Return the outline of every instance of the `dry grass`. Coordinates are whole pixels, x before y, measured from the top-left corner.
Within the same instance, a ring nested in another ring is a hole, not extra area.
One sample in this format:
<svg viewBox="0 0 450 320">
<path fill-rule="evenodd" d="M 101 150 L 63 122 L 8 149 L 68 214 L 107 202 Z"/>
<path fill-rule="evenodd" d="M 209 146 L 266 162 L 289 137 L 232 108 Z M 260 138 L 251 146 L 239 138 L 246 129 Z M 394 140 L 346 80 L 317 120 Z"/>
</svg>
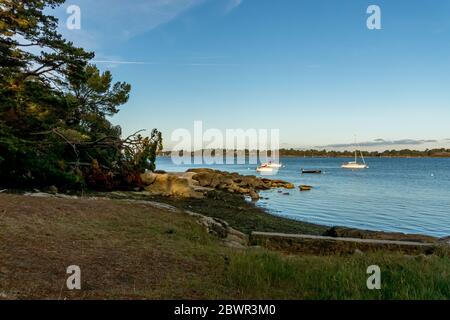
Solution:
<svg viewBox="0 0 450 320">
<path fill-rule="evenodd" d="M 217 240 L 206 234 L 194 220 L 180 213 L 175 213 L 140 204 L 130 204 L 106 200 L 66 200 L 51 198 L 36 198 L 20 196 L 0 195 L 0 209 L 3 213 L 0 223 L 0 291 L 13 298 L 171 298 L 175 297 L 196 298 L 205 298 L 205 284 L 201 283 L 201 290 L 196 288 L 195 283 L 202 279 L 213 270 L 220 270 L 222 264 L 211 254 L 211 245 L 215 244 L 219 250 L 213 254 L 220 254 L 221 248 Z M 70 292 L 65 290 L 66 268 L 70 265 L 79 265 L 82 271 L 83 287 L 82 292 Z"/>
</svg>

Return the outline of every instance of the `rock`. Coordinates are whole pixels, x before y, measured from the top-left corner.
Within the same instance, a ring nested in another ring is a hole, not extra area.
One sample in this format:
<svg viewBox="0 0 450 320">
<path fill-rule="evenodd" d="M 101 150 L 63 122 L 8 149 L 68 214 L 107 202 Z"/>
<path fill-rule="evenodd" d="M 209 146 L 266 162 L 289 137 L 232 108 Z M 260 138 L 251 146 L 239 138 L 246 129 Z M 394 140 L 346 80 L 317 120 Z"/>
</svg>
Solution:
<svg viewBox="0 0 450 320">
<path fill-rule="evenodd" d="M 211 184 L 213 177 L 214 174 L 206 172 L 201 172 L 196 174 L 191 178 L 194 180 L 198 182 L 200 186 L 204 187 L 211 186 Z M 192 171 L 187 171 L 190 172 Z"/>
<path fill-rule="evenodd" d="M 58 192 L 58 188 L 55 186 L 53 185 L 48 188 L 48 192 L 52 194 L 57 194 Z"/>
<path fill-rule="evenodd" d="M 258 190 L 266 190 L 272 188 L 279 188 L 292 189 L 296 187 L 292 184 L 281 180 L 262 179 L 255 176 L 242 176 L 237 173 L 232 173 L 224 172 L 207 168 L 188 169 L 186 173 L 167 173 L 147 172 L 141 175 L 141 179 L 145 187 L 145 191 L 152 195 L 173 196 L 191 198 L 201 198 L 212 190 L 222 190 L 232 194 L 249 195 L 254 200 L 259 200 Z"/>
<path fill-rule="evenodd" d="M 355 249 L 354 254 L 357 255 L 364 255 L 364 254 L 361 250 L 357 249 Z"/>
<path fill-rule="evenodd" d="M 189 177 L 186 177 L 181 174 L 157 174 L 153 183 L 145 188 L 144 187 L 145 191 L 153 195 L 172 196 L 184 198 L 203 198 L 204 196 L 202 192 L 197 191 L 190 181 Z"/>
<path fill-rule="evenodd" d="M 215 188 L 220 190 L 224 190 L 227 189 L 227 185 L 225 184 L 220 184 L 215 187 Z"/>
<path fill-rule="evenodd" d="M 239 249 L 245 249 L 248 247 L 232 240 L 228 240 L 226 241 L 225 242 L 225 246 L 230 247 L 228 248 Z"/>
<path fill-rule="evenodd" d="M 187 214 L 196 218 L 199 223 L 204 226 L 207 231 L 212 234 L 223 240 L 224 244 L 229 247 L 238 248 L 245 248 L 248 246 L 249 240 L 247 235 L 232 228 L 229 225 L 226 221 L 216 218 L 209 217 L 190 211 L 186 211 Z"/>
<path fill-rule="evenodd" d="M 189 169 L 185 172 L 192 173 L 214 173 L 215 171 L 215 170 L 208 168 L 192 168 L 194 169 Z"/>
<path fill-rule="evenodd" d="M 228 185 L 228 190 L 232 193 L 236 193 L 245 194 L 249 192 L 244 192 L 243 193 L 242 188 L 241 188 L 233 182 L 232 184 Z"/>
<path fill-rule="evenodd" d="M 229 229 L 228 223 L 220 219 L 210 217 L 199 214 L 194 212 L 188 211 L 186 211 L 186 213 L 194 217 L 196 217 L 198 222 L 205 227 L 208 232 L 214 234 L 220 238 L 223 239 L 227 237 L 228 235 L 228 227 Z"/>
<path fill-rule="evenodd" d="M 261 179 L 264 184 L 264 188 L 267 189 L 273 188 L 277 188 L 294 189 L 295 187 L 295 185 L 291 183 L 281 180 L 275 180 L 265 179 Z"/>
<path fill-rule="evenodd" d="M 248 194 L 250 191 L 250 189 L 238 187 L 238 186 L 236 187 L 240 189 L 239 190 L 238 192 L 241 194 Z"/>
<path fill-rule="evenodd" d="M 141 180 L 144 186 L 147 186 L 152 184 L 155 182 L 157 175 L 157 174 L 150 171 L 144 172 L 146 173 L 141 174 Z"/>
<path fill-rule="evenodd" d="M 23 194 L 25 195 L 23 196 L 27 196 L 41 198 L 54 198 L 73 199 L 78 199 L 78 196 L 73 196 L 64 194 L 60 194 L 58 193 L 54 194 L 39 192 L 28 192 Z M 97 199 L 94 197 L 92 197 L 88 199 Z"/>
<path fill-rule="evenodd" d="M 408 234 L 389 232 L 374 231 L 364 230 L 342 227 L 332 227 L 325 232 L 323 236 L 335 237 L 340 238 L 355 238 L 364 239 L 385 240 L 418 242 L 423 243 L 439 243 L 439 239 L 429 236 L 422 235 Z"/>
<path fill-rule="evenodd" d="M 209 230 L 210 233 L 214 233 L 215 234 L 220 238 L 225 238 L 228 236 L 227 225 L 224 224 L 216 220 L 211 218 L 211 222 L 210 219 L 206 219 L 207 221 L 207 226 Z"/>
<path fill-rule="evenodd" d="M 220 175 L 218 174 L 212 174 L 211 182 L 209 186 L 209 187 L 216 188 L 220 186 L 222 186 L 222 190 L 226 185 L 227 184 L 222 183 L 222 180 Z"/>
<path fill-rule="evenodd" d="M 253 201 L 256 201 L 260 199 L 260 198 L 259 194 L 255 191 L 254 190 L 250 190 L 249 195 Z"/>
<path fill-rule="evenodd" d="M 442 243 L 447 244 L 445 245 L 450 245 L 450 236 L 448 237 L 441 238 L 438 240 Z"/>
</svg>

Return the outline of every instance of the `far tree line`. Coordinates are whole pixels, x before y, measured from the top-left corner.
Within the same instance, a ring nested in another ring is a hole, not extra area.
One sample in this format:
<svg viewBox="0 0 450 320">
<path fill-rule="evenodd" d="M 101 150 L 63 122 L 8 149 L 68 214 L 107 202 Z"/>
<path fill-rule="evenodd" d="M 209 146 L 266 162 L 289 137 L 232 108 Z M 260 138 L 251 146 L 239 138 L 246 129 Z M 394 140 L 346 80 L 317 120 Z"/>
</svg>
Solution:
<svg viewBox="0 0 450 320">
<path fill-rule="evenodd" d="M 450 157 L 450 149 L 442 148 L 437 149 L 415 150 L 406 149 L 398 150 L 372 151 L 362 151 L 362 154 L 366 157 L 382 158 L 395 157 L 415 157 L 419 158 L 424 157 L 441 157 L 445 158 Z M 345 158 L 354 157 L 355 152 L 346 150 L 344 151 L 322 150 L 311 149 L 305 150 L 292 148 L 288 149 L 278 149 L 278 156 L 312 157 Z M 243 152 L 236 150 L 217 150 L 205 149 L 205 150 L 193 152 L 187 151 L 176 151 L 180 156 L 189 152 L 193 156 L 204 153 L 208 153 L 214 156 L 218 153 L 221 153 L 225 156 L 231 153 L 237 154 Z M 261 153 L 257 150 L 243 150 L 246 155 Z M 162 151 L 157 154 L 164 156 L 168 156 L 172 155 L 172 151 Z M 272 151 L 267 151 L 268 158 L 272 155 Z"/>
</svg>

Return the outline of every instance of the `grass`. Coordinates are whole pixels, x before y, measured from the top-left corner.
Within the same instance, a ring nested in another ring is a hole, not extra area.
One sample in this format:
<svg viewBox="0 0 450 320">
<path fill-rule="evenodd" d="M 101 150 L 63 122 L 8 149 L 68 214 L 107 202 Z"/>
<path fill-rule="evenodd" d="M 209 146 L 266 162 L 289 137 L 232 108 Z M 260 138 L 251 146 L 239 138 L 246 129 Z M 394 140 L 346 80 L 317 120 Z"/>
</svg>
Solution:
<svg viewBox="0 0 450 320">
<path fill-rule="evenodd" d="M 450 295 L 450 260 L 448 256 L 408 257 L 392 254 L 377 253 L 368 255 L 315 257 L 311 256 L 301 257 L 287 257 L 280 254 L 261 251 L 248 254 L 237 255 L 230 265 L 229 285 L 239 287 L 241 298 L 263 299 L 269 296 L 275 299 L 448 299 Z M 378 265 L 381 269 L 381 290 L 368 290 L 366 284 L 368 276 L 366 270 L 369 265 Z"/>
<path fill-rule="evenodd" d="M 190 299 L 450 299 L 450 255 L 444 250 L 435 255 L 415 257 L 383 252 L 361 255 L 335 256 L 294 256 L 259 248 L 240 250 L 225 247 L 222 242 L 206 232 L 192 217 L 143 204 L 135 204 L 112 200 L 102 200 L 39 198 L 0 194 L 0 297 L 9 299 Z M 80 266 L 82 271 L 82 291 L 65 290 L 66 267 L 74 264 Z M 366 288 L 367 267 L 373 264 L 380 265 L 382 272 L 382 291 L 371 291 Z"/>
</svg>

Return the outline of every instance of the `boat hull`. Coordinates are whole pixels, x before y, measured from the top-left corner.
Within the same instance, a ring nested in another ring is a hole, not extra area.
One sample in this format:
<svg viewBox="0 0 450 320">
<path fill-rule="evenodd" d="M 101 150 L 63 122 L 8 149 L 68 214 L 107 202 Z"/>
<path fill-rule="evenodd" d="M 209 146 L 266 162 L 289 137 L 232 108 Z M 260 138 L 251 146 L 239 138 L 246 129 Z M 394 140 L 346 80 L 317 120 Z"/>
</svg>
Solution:
<svg viewBox="0 0 450 320">
<path fill-rule="evenodd" d="M 302 174 L 320 174 L 323 172 L 320 170 L 302 170 Z"/>
<path fill-rule="evenodd" d="M 273 168 L 277 169 L 282 167 L 282 164 L 274 163 L 265 163 L 260 166 L 264 167 Z"/>
<path fill-rule="evenodd" d="M 260 167 L 255 170 L 258 172 L 265 172 L 265 173 L 269 172 L 273 172 L 274 170 L 273 168 L 269 167 Z"/>
<path fill-rule="evenodd" d="M 368 165 L 366 164 L 348 163 L 342 165 L 341 168 L 354 170 L 367 169 L 368 167 Z"/>
</svg>

